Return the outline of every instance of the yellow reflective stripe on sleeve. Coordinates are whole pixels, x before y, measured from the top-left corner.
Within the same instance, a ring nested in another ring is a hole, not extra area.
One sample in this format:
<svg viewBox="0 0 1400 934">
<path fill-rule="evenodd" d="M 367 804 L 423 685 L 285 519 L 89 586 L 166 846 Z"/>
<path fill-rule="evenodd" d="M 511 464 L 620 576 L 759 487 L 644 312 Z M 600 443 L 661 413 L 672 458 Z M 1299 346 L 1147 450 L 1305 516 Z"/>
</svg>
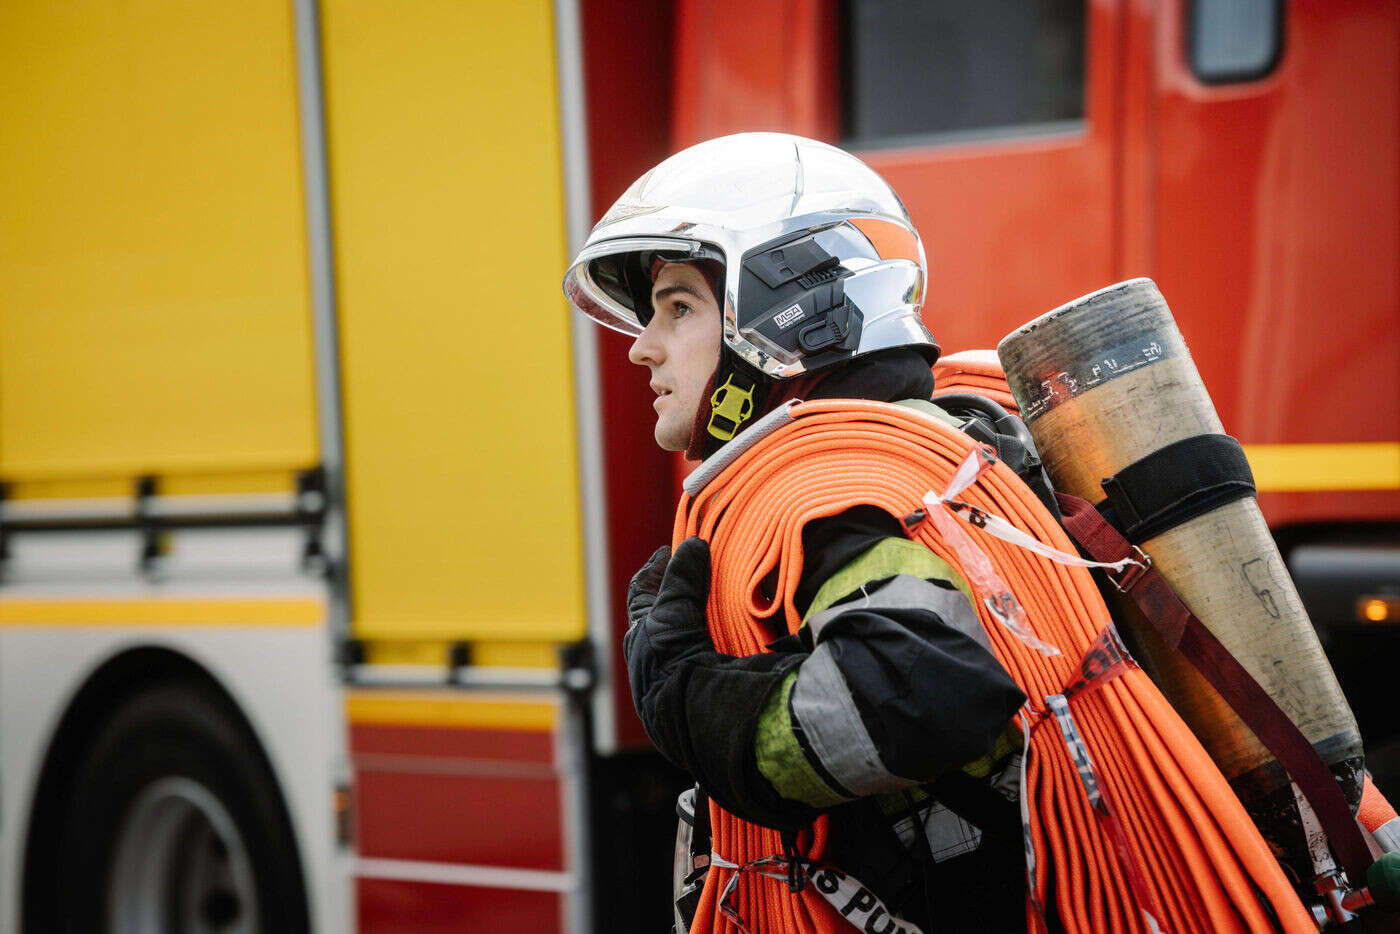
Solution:
<svg viewBox="0 0 1400 934">
<path fill-rule="evenodd" d="M 1023 739 L 1021 732 L 1013 719 L 997 739 L 992 751 L 988 755 L 962 766 L 962 771 L 974 778 L 985 778 L 991 773 L 995 765 L 1008 756 L 1022 749 Z"/>
<path fill-rule="evenodd" d="M 810 618 L 868 583 L 904 574 L 928 580 L 947 582 L 962 592 L 975 612 L 976 604 L 970 587 L 949 564 L 918 543 L 907 539 L 888 538 L 881 541 L 829 578 L 819 590 L 805 616 Z M 975 778 L 983 778 L 990 774 L 995 764 L 1020 747 L 1020 733 L 1012 723 L 999 737 L 989 755 L 962 766 L 962 771 Z M 788 712 L 784 701 L 783 712 Z M 766 709 L 764 719 L 769 717 Z"/>
<path fill-rule="evenodd" d="M 820 588 L 807 611 L 805 618 L 809 618 L 871 582 L 905 574 L 923 579 L 949 583 L 963 593 L 975 608 L 975 602 L 970 587 L 950 565 L 917 542 L 899 538 L 885 538 L 834 574 Z"/>
<path fill-rule="evenodd" d="M 788 673 L 771 694 L 759 718 L 754 747 L 758 769 L 779 795 L 788 800 L 799 801 L 814 807 L 829 807 L 845 802 L 846 798 L 838 794 L 822 780 L 801 749 L 792 728 L 789 700 L 799 673 L 795 670 Z"/>
<path fill-rule="evenodd" d="M 884 815 L 891 818 L 898 818 L 928 801 L 932 798 L 923 787 L 916 787 L 907 790 L 880 794 L 872 797 Z"/>
</svg>

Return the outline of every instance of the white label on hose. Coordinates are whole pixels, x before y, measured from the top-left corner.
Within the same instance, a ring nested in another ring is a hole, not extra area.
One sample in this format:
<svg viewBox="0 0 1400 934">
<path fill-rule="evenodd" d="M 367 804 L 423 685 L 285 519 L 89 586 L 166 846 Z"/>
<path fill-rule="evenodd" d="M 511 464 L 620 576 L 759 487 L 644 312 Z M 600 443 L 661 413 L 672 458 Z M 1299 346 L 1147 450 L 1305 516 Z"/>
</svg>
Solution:
<svg viewBox="0 0 1400 934">
<path fill-rule="evenodd" d="M 809 885 L 857 929 L 875 934 L 923 934 L 918 927 L 895 916 L 875 894 L 852 876 L 837 869 L 807 860 L 799 860 L 798 864 Z M 752 934 L 734 906 L 737 882 L 747 871 L 787 884 L 791 865 L 787 857 L 780 855 L 764 857 L 740 866 L 714 853 L 711 858 L 711 866 L 735 870 L 718 899 L 721 912 L 745 934 Z"/>
<path fill-rule="evenodd" d="M 1036 923 L 1036 934 L 1049 934 L 1043 902 L 1036 887 L 1036 868 L 1037 864 L 1030 819 L 1030 791 L 1027 787 L 1026 773 L 1030 757 L 1030 746 L 1031 728 L 1023 708 L 1018 714 L 1023 738 L 1023 748 L 1019 771 L 1020 790 L 1019 795 L 1019 807 L 1022 829 L 1028 898 L 1033 909 Z"/>
<path fill-rule="evenodd" d="M 955 473 L 946 492 L 940 496 L 931 490 L 922 500 L 932 513 L 943 507 L 964 522 L 982 530 L 1001 540 L 1066 566 L 1110 569 L 1119 571 L 1138 563 L 1131 557 L 1115 562 L 1096 562 L 1046 545 L 1001 517 L 990 514 L 974 506 L 952 499 L 969 487 L 997 461 L 989 446 L 984 445 L 972 451 Z"/>
<path fill-rule="evenodd" d="M 963 571 L 982 598 L 982 602 L 997 620 L 1029 647 L 1047 657 L 1063 654 L 1058 648 L 1038 638 L 1033 631 L 1023 607 L 1002 579 L 985 553 L 952 517 L 954 511 L 943 508 L 946 497 L 956 495 L 970 486 L 985 469 L 996 461 L 989 447 L 983 446 L 973 451 L 955 473 L 944 496 L 940 497 L 931 492 L 925 496 L 924 502 L 928 507 L 927 514 L 948 546 L 957 553 Z"/>
<path fill-rule="evenodd" d="M 1299 815 L 1301 826 L 1310 855 L 1315 877 L 1335 873 L 1337 868 L 1329 847 L 1328 838 L 1314 810 L 1297 784 L 1290 781 Z"/>
<path fill-rule="evenodd" d="M 1070 753 L 1071 760 L 1077 770 L 1091 807 L 1097 809 L 1101 806 L 1101 800 L 1096 773 L 1088 750 L 1079 733 L 1070 711 L 1066 697 L 1061 694 L 1046 696 L 1046 703 L 1049 710 L 1054 716 Z"/>
<path fill-rule="evenodd" d="M 990 559 L 946 511 L 935 508 L 928 513 L 943 539 L 958 555 L 962 570 L 981 597 L 984 605 L 993 616 L 1027 646 L 1047 657 L 1062 655 L 1058 648 L 1038 638 L 1033 631 L 1023 607 L 996 571 Z"/>
<path fill-rule="evenodd" d="M 1096 638 L 1089 646 L 1080 662 L 1080 678 L 1061 692 L 1067 699 L 1083 691 L 1093 690 L 1103 686 L 1128 671 L 1138 667 L 1110 620 L 1105 625 Z"/>
<path fill-rule="evenodd" d="M 1047 708 L 1053 715 L 1063 737 L 1091 807 L 1105 834 L 1113 845 L 1125 872 L 1147 929 L 1152 934 L 1163 934 L 1164 928 L 1157 918 L 1159 911 L 1142 867 L 1130 848 L 1126 835 L 1118 818 L 1109 807 L 1102 791 L 1091 755 L 1073 717 L 1066 697 L 1060 693 L 1045 697 Z"/>
<path fill-rule="evenodd" d="M 975 542 L 950 516 L 979 529 L 1000 540 L 1066 566 L 1120 570 L 1139 563 L 1131 557 L 1115 562 L 1096 562 L 1053 548 L 1013 525 L 1005 519 L 953 498 L 972 486 L 984 472 L 996 463 L 997 457 L 989 445 L 980 445 L 972 451 L 955 472 L 944 494 L 931 491 L 923 497 L 927 517 L 932 520 L 945 542 L 957 552 L 965 572 L 983 596 L 983 603 L 998 620 L 1024 643 L 1047 657 L 1061 654 L 1058 648 L 1039 639 L 1032 630 L 1024 609 L 997 573 L 990 560 Z"/>
<path fill-rule="evenodd" d="M 939 501 L 957 496 L 973 485 L 984 471 L 990 468 L 997 460 L 995 453 L 989 445 L 981 444 L 970 453 L 951 478 L 947 489 Z M 925 502 L 929 501 L 926 495 Z"/>
</svg>

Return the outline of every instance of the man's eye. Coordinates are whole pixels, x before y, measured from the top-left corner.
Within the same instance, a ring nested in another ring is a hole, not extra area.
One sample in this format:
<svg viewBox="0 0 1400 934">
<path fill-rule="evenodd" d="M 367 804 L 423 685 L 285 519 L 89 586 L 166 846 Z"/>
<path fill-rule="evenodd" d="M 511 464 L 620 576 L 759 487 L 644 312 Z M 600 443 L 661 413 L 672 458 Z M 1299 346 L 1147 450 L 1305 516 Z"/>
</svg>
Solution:
<svg viewBox="0 0 1400 934">
<path fill-rule="evenodd" d="M 677 318 L 683 317 L 691 313 L 693 309 L 687 304 L 683 302 L 677 302 L 673 304 L 673 316 Z"/>
</svg>

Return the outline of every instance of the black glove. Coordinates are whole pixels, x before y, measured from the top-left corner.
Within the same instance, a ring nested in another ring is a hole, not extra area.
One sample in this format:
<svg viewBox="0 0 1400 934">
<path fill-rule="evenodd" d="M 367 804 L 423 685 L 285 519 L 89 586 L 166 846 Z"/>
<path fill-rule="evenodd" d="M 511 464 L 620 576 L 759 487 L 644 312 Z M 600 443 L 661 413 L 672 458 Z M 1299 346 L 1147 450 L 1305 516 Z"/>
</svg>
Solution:
<svg viewBox="0 0 1400 934">
<path fill-rule="evenodd" d="M 629 629 L 647 616 L 654 602 L 670 557 L 670 546 L 661 546 L 636 573 L 629 584 L 627 595 L 627 610 L 629 621 Z"/>
<path fill-rule="evenodd" d="M 761 653 L 741 658 L 717 652 L 707 630 L 706 607 L 711 581 L 710 551 L 707 542 L 694 537 L 682 541 L 672 556 L 666 548 L 659 549 L 637 573 L 629 586 L 627 607 L 631 626 L 623 642 L 634 704 L 651 740 L 671 762 L 691 773 L 707 794 L 724 808 L 747 819 L 777 827 L 804 827 L 811 821 L 814 811 L 785 803 L 758 772 L 754 756 L 754 736 L 760 710 L 786 671 L 800 663 L 803 654 Z"/>
<path fill-rule="evenodd" d="M 715 654 L 707 629 L 705 611 L 710 583 L 710 557 L 708 543 L 696 536 L 681 542 L 673 557 L 668 547 L 659 548 L 631 580 L 628 592 L 629 631 L 623 640 L 634 704 L 645 721 L 644 702 L 659 678 L 687 659 L 702 654 Z"/>
</svg>

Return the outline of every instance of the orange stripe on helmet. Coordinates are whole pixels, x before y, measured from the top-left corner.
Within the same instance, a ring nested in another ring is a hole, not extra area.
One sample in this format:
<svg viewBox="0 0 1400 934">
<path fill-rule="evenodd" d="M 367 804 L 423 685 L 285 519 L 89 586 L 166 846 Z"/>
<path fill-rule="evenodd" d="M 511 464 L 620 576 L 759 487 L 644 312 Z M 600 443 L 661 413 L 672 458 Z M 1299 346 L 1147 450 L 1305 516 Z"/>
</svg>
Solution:
<svg viewBox="0 0 1400 934">
<path fill-rule="evenodd" d="M 847 221 L 868 238 L 882 260 L 905 259 L 916 263 L 920 263 L 920 258 L 917 237 L 911 230 L 894 222 L 877 218 L 852 218 Z"/>
</svg>

